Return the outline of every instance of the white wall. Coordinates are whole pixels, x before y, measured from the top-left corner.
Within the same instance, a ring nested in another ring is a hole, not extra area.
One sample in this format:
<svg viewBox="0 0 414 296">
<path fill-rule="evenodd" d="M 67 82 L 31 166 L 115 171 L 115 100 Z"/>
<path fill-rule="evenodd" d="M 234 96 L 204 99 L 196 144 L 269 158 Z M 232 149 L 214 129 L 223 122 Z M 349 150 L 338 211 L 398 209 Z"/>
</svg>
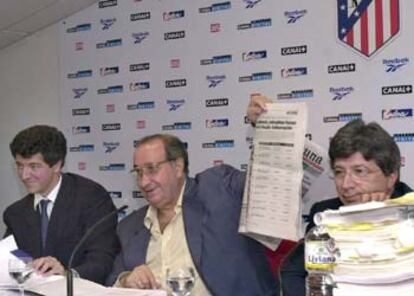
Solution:
<svg viewBox="0 0 414 296">
<path fill-rule="evenodd" d="M 9 143 L 18 131 L 33 124 L 47 124 L 54 125 L 60 128 L 59 111 L 59 90 L 58 39 L 58 25 L 53 25 L 27 38 L 0 51 L 0 140 L 0 190 L 1 194 L 0 203 L 0 212 L 1 216 L 7 206 L 24 195 L 25 191 L 17 177 L 14 167 L 14 162 L 9 150 Z M 5 227 L 1 221 L 0 226 L 0 234 L 4 233 Z"/>
</svg>

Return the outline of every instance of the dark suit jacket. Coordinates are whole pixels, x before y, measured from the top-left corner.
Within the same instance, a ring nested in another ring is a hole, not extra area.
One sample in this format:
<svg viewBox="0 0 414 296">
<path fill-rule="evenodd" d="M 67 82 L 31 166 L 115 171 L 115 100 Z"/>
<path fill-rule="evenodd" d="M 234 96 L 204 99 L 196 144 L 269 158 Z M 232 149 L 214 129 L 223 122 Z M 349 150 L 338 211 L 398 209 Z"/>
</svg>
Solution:
<svg viewBox="0 0 414 296">
<path fill-rule="evenodd" d="M 186 237 L 190 252 L 197 270 L 212 295 L 264 296 L 269 295 L 278 295 L 275 278 L 274 279 L 262 245 L 251 239 L 238 233 L 239 220 L 244 186 L 245 174 L 229 166 L 223 165 L 222 166 L 209 169 L 197 175 L 195 179 L 187 177 L 183 199 L 183 215 Z M 107 284 L 113 284 L 120 273 L 124 271 L 131 271 L 134 267 L 145 263 L 147 249 L 150 237 L 150 233 L 143 223 L 148 207 L 144 207 L 133 213 L 120 222 L 118 232 L 121 243 L 121 252 L 116 258 L 113 271 L 108 279 Z"/>
<path fill-rule="evenodd" d="M 5 210 L 3 218 L 7 228 L 5 235 L 13 234 L 18 247 L 34 257 L 51 256 L 56 257 L 66 268 L 73 249 L 85 233 L 95 222 L 115 209 L 114 205 L 107 191 L 100 185 L 90 180 L 78 175 L 68 173 L 62 175 L 62 183 L 59 191 L 50 217 L 45 251 L 42 255 L 40 228 L 40 215 L 34 208 L 34 195 L 30 194 L 14 203 Z M 96 229 L 96 233 L 91 236 L 79 250 L 73 261 L 72 267 L 84 278 L 100 283 L 104 283 L 107 276 L 111 270 L 115 256 L 119 246 L 116 234 L 117 218 L 116 215 Z"/>
<path fill-rule="evenodd" d="M 285 259 L 281 268 L 281 284 L 283 291 L 283 296 L 304 296 L 305 294 L 306 281 L 307 273 L 304 266 L 304 245 L 303 240 L 296 246 Z M 338 197 L 332 199 L 324 200 L 316 203 L 311 207 L 310 214 L 310 221 L 306 229 L 306 233 L 315 226 L 313 218 L 316 213 L 330 209 L 335 210 L 344 205 L 343 204 Z M 413 191 L 409 186 L 402 182 L 398 182 L 395 187 L 394 191 L 391 198 L 396 198 Z"/>
</svg>

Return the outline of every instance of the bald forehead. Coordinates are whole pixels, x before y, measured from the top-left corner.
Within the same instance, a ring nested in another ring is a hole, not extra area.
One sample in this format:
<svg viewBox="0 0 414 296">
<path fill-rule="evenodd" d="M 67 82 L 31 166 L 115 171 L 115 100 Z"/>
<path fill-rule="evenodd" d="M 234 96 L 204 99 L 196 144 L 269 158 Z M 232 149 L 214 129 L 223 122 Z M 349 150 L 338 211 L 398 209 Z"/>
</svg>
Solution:
<svg viewBox="0 0 414 296">
<path fill-rule="evenodd" d="M 151 147 L 160 147 L 164 148 L 164 144 L 162 140 L 157 138 L 149 140 L 148 140 L 144 142 L 140 142 L 136 149 L 137 150 L 143 149 L 141 148 L 147 149 Z"/>
<path fill-rule="evenodd" d="M 134 156 L 135 159 L 144 157 L 145 158 L 149 155 L 154 156 L 165 157 L 165 153 L 166 155 L 164 144 L 162 140 L 158 139 L 155 139 L 147 141 L 144 143 L 140 143 L 140 145 L 135 149 Z"/>
</svg>

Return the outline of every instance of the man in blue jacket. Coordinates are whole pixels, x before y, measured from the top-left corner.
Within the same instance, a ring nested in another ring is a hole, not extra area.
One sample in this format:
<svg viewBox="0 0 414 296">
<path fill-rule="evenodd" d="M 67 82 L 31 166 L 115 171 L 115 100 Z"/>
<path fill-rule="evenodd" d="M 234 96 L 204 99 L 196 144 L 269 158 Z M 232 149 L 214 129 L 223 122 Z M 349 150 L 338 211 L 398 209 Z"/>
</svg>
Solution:
<svg viewBox="0 0 414 296">
<path fill-rule="evenodd" d="M 220 166 L 205 170 L 192 178 L 188 177 L 188 155 L 184 144 L 175 136 L 164 134 L 157 134 L 141 139 L 134 153 L 133 161 L 138 185 L 149 205 L 136 211 L 121 221 L 118 232 L 121 243 L 121 253 L 117 256 L 112 273 L 106 283 L 123 287 L 145 289 L 166 288 L 166 269 L 173 270 L 183 266 L 192 267 L 195 272 L 195 284 L 191 295 L 222 295 L 255 296 L 278 295 L 277 287 L 264 252 L 264 247 L 257 242 L 238 233 L 239 222 L 245 178 L 245 173 L 226 165 Z"/>
</svg>

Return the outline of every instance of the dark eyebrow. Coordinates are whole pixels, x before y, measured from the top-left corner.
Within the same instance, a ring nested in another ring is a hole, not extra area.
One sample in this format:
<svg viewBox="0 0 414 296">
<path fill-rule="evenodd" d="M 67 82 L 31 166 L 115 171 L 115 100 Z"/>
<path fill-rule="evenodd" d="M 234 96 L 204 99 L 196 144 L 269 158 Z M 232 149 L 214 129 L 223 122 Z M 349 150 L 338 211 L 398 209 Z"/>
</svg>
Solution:
<svg viewBox="0 0 414 296">
<path fill-rule="evenodd" d="M 352 166 L 352 168 L 367 168 L 368 170 L 368 167 L 362 164 L 358 165 Z"/>
</svg>

